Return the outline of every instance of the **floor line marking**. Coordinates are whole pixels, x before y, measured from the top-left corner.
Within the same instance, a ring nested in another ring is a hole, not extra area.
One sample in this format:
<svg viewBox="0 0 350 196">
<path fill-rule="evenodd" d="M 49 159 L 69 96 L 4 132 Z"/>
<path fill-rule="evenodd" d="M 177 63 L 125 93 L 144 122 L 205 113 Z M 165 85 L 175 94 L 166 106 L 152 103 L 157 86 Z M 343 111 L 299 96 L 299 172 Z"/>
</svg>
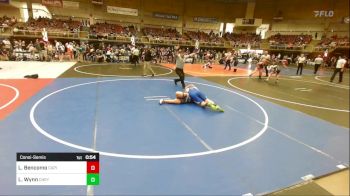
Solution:
<svg viewBox="0 0 350 196">
<path fill-rule="evenodd" d="M 311 89 L 300 89 L 300 91 L 305 92 L 309 92 L 313 90 Z"/>
<path fill-rule="evenodd" d="M 9 88 L 15 91 L 15 96 L 7 103 L 1 106 L 0 105 L 0 110 L 4 109 L 5 108 L 11 104 L 17 99 L 18 99 L 18 98 L 20 94 L 18 89 L 12 86 L 4 84 L 0 84 L 0 86 L 4 86 Z"/>
<path fill-rule="evenodd" d="M 174 112 L 167 106 L 165 106 L 165 109 L 179 122 L 193 135 L 194 135 L 195 138 L 208 150 L 212 150 L 214 149 L 210 147 L 196 132 L 186 123 Z"/>
<path fill-rule="evenodd" d="M 350 87 L 346 85 L 338 84 L 333 83 L 325 80 L 319 79 L 323 77 L 329 77 L 327 76 L 315 76 L 315 79 L 324 83 L 330 86 L 335 86 L 339 88 L 350 89 Z"/>
<path fill-rule="evenodd" d="M 157 98 L 159 99 L 155 98 L 157 99 L 144 99 L 147 101 L 158 101 L 162 99 L 171 99 L 169 98 Z"/>
<path fill-rule="evenodd" d="M 146 96 L 144 97 L 145 99 L 150 98 L 168 98 L 168 96 Z"/>
<path fill-rule="evenodd" d="M 101 74 L 90 72 L 86 72 L 79 70 L 79 68 L 84 67 L 92 66 L 99 65 L 97 66 L 112 65 L 116 65 L 114 64 L 108 64 L 104 63 L 106 64 L 87 64 L 78 66 L 74 68 L 74 72 L 75 71 L 82 74 L 89 75 L 99 76 L 106 77 L 123 77 L 132 78 L 141 77 L 143 76 L 139 76 L 131 75 L 133 76 L 123 75 L 117 75 Z M 169 72 L 161 74 L 155 74 L 155 76 L 162 76 L 171 74 L 173 71 L 173 70 L 169 68 L 164 66 L 152 65 L 152 67 L 158 67 L 163 68 L 169 70 Z"/>
<path fill-rule="evenodd" d="M 315 147 L 309 145 L 285 133 L 279 130 L 268 125 L 268 129 L 269 128 L 274 131 L 285 137 L 309 148 L 312 150 L 317 152 L 325 156 L 338 162 L 339 163 L 341 163 L 342 162 L 338 160 L 332 156 L 320 150 Z M 245 117 L 250 119 L 262 125 L 264 125 L 264 123 L 253 117 L 249 115 L 239 111 L 228 105 L 226 105 L 226 107 L 233 111 L 234 111 L 244 116 Z"/>
<path fill-rule="evenodd" d="M 344 87 L 336 85 L 332 83 L 329 84 L 324 82 L 316 82 L 308 80 L 290 79 L 292 78 L 279 78 L 281 79 L 295 81 L 310 83 L 314 84 L 318 84 L 326 86 L 338 87 L 339 88 L 344 88 Z"/>
<path fill-rule="evenodd" d="M 248 77 L 235 77 L 237 78 L 232 78 L 228 79 L 227 83 L 232 87 L 238 89 L 247 93 L 248 93 L 262 97 L 269 99 L 270 99 L 274 100 L 288 103 L 308 107 L 320 109 L 330 110 L 332 111 L 345 112 L 349 113 L 350 112 L 349 110 L 345 110 L 341 109 L 331 108 L 319 106 L 311 105 L 297 102 L 291 101 L 286 100 L 277 98 L 264 95 L 250 91 L 240 88 L 236 86 L 231 83 L 231 80 L 243 78 L 250 78 Z M 280 79 L 291 80 L 293 79 L 280 78 Z M 307 81 L 302 81 L 305 82 L 309 82 Z M 300 80 L 296 80 L 294 81 L 298 81 Z M 313 83 L 312 81 L 311 83 Z"/>
<path fill-rule="evenodd" d="M 98 116 L 99 98 L 99 83 L 97 83 L 96 88 L 96 101 L 94 115 L 94 122 L 93 139 L 93 143 L 92 148 L 95 152 L 96 151 L 97 143 L 97 133 L 98 127 L 97 120 Z M 89 196 L 94 196 L 94 186 L 90 185 L 88 185 L 86 191 L 86 195 Z"/>
<path fill-rule="evenodd" d="M 307 88 L 294 88 L 294 90 L 302 90 Z"/>
<path fill-rule="evenodd" d="M 251 98 L 245 95 L 229 89 L 209 84 L 191 81 L 184 81 L 187 83 L 191 83 L 201 85 L 218 89 L 234 94 L 246 99 L 256 105 L 260 109 L 263 114 L 265 118 L 264 127 L 255 135 L 248 139 L 236 144 L 229 146 L 209 151 L 198 152 L 192 153 L 176 154 L 162 155 L 149 155 L 127 154 L 115 153 L 103 151 L 97 151 L 90 148 L 71 143 L 52 135 L 42 128 L 41 128 L 35 118 L 35 113 L 38 106 L 46 99 L 54 95 L 66 90 L 78 87 L 92 84 L 109 82 L 126 81 L 160 81 L 173 82 L 173 79 L 153 79 L 131 78 L 120 78 L 116 79 L 112 79 L 96 81 L 81 83 L 65 87 L 45 95 L 38 100 L 32 107 L 30 111 L 29 117 L 32 124 L 35 129 L 40 133 L 46 137 L 58 143 L 77 149 L 90 152 L 97 152 L 101 155 L 113 157 L 135 159 L 168 159 L 185 158 L 201 156 L 209 155 L 229 151 L 241 147 L 250 143 L 256 140 L 262 136 L 266 132 L 269 121 L 269 117 L 267 113 L 264 108 Z"/>
</svg>

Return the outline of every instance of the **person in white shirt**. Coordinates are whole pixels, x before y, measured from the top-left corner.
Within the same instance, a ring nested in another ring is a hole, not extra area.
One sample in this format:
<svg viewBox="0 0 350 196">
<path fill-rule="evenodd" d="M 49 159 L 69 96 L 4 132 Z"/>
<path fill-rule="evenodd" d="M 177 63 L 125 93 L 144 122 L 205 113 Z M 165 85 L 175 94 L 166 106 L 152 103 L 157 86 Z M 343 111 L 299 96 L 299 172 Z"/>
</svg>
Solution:
<svg viewBox="0 0 350 196">
<path fill-rule="evenodd" d="M 48 34 L 45 28 L 43 28 L 42 33 L 42 37 L 44 38 L 42 38 L 44 42 L 48 42 Z"/>
<path fill-rule="evenodd" d="M 315 65 L 314 70 L 314 74 L 316 74 L 319 68 L 322 64 L 323 62 L 323 57 L 322 59 L 321 55 L 318 55 L 315 59 L 314 61 Z"/>
<path fill-rule="evenodd" d="M 229 67 L 229 70 L 231 70 L 231 66 L 232 54 L 229 50 L 226 54 L 225 52 L 225 65 L 224 70 L 226 70 L 226 67 Z"/>
<path fill-rule="evenodd" d="M 212 66 L 211 66 L 213 62 L 214 58 L 213 54 L 212 54 L 208 51 L 206 55 L 205 54 L 205 59 L 208 61 L 201 67 L 205 69 L 208 68 L 212 69 Z"/>
<path fill-rule="evenodd" d="M 136 64 L 139 64 L 139 56 L 140 52 L 138 48 L 136 47 L 135 46 L 132 50 L 132 61 L 136 67 Z"/>
<path fill-rule="evenodd" d="M 297 76 L 299 72 L 299 76 L 300 75 L 302 75 L 303 67 L 306 61 L 306 56 L 305 58 L 304 54 L 301 54 L 301 55 L 297 60 L 298 65 L 296 74 Z M 299 69 L 300 70 L 300 74 L 299 71 Z"/>
<path fill-rule="evenodd" d="M 264 51 L 264 52 L 260 57 L 259 63 L 260 62 L 264 61 L 265 62 L 264 65 L 265 72 L 265 76 L 268 77 L 268 70 L 267 68 L 271 60 L 271 57 L 268 53 L 268 51 Z"/>
<path fill-rule="evenodd" d="M 342 82 L 343 74 L 343 73 L 345 69 L 346 59 L 345 61 L 346 57 L 345 56 L 343 57 L 339 57 L 339 58 L 336 64 L 336 67 L 332 76 L 330 80 L 330 82 L 334 82 L 333 81 L 337 73 L 339 72 L 339 79 L 338 83 L 341 83 Z"/>
</svg>

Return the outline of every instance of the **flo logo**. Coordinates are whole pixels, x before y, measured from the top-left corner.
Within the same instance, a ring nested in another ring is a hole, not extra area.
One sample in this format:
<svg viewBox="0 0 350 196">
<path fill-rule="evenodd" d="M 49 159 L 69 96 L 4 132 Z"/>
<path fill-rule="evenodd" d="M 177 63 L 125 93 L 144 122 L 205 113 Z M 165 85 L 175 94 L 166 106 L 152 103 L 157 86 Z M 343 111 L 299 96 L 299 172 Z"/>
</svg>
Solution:
<svg viewBox="0 0 350 196">
<path fill-rule="evenodd" d="M 326 11 L 323 10 L 319 11 L 314 11 L 315 17 L 333 17 L 334 15 L 334 11 L 332 10 Z"/>
</svg>

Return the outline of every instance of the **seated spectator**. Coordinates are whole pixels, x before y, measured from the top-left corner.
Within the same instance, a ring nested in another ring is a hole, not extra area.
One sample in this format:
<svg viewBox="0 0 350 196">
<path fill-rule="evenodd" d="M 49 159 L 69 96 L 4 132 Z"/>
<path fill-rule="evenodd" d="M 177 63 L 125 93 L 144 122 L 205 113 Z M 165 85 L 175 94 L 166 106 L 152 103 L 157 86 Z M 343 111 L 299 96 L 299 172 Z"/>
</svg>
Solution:
<svg viewBox="0 0 350 196">
<path fill-rule="evenodd" d="M 199 40 L 201 42 L 214 43 L 212 44 L 218 45 L 223 44 L 223 40 L 220 36 L 219 38 L 219 34 L 216 34 L 212 31 L 208 33 L 203 32 L 198 30 L 197 32 L 195 31 L 187 31 L 186 34 L 189 37 L 193 40 Z"/>
<path fill-rule="evenodd" d="M 105 22 L 103 23 L 97 23 L 93 25 L 90 26 L 90 37 L 100 39 L 107 39 L 118 36 L 129 37 L 133 35 L 136 35 L 136 31 L 134 27 L 132 26 L 128 26 L 124 27 L 119 24 L 112 24 Z"/>
<path fill-rule="evenodd" d="M 248 45 L 253 48 L 259 48 L 260 46 L 261 39 L 260 36 L 254 33 L 245 33 L 247 34 L 239 33 L 241 34 L 229 33 L 228 32 L 223 35 L 223 37 L 228 41 L 230 41 L 232 46 L 235 47 L 244 47 L 244 48 L 248 47 Z"/>
<path fill-rule="evenodd" d="M 306 48 L 306 45 L 310 43 L 312 39 L 312 36 L 310 35 L 306 35 L 302 34 L 298 35 L 283 35 L 278 33 L 274 35 L 273 35 L 270 37 L 268 39 L 270 43 L 270 46 L 272 46 L 276 45 L 281 48 L 292 49 L 299 49 Z"/>
<path fill-rule="evenodd" d="M 317 45 L 315 48 L 315 50 L 324 51 L 327 49 L 333 49 L 339 47 L 349 47 L 349 37 L 347 36 L 342 37 L 335 35 L 334 35 L 330 37 L 323 36 L 321 40 Z"/>
<path fill-rule="evenodd" d="M 163 40 L 187 40 L 187 38 L 186 36 L 182 36 L 176 29 L 177 28 L 167 28 L 161 27 L 163 28 L 148 27 L 146 27 L 142 29 L 143 34 L 149 38 L 149 39 L 153 39 L 157 42 L 163 42 Z"/>
</svg>

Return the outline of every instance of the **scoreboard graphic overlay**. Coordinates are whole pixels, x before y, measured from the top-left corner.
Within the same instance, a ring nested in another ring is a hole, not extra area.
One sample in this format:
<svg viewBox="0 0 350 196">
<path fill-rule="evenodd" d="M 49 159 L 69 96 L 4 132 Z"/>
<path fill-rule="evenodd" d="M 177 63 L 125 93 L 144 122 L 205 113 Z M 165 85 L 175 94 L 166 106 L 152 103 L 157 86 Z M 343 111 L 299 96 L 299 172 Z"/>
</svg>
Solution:
<svg viewBox="0 0 350 196">
<path fill-rule="evenodd" d="M 17 153 L 16 170 L 16 185 L 99 185 L 99 153 Z"/>
</svg>

